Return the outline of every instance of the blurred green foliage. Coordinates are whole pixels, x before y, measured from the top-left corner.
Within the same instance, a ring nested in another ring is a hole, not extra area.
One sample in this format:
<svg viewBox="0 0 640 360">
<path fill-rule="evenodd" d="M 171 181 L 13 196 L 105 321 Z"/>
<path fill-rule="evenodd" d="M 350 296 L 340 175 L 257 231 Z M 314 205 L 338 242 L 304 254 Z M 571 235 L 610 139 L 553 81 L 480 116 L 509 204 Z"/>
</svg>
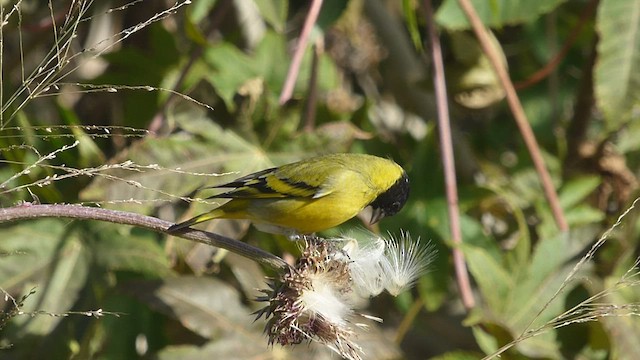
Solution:
<svg viewBox="0 0 640 360">
<path fill-rule="evenodd" d="M 626 359 L 640 353 L 637 276 L 640 227 L 635 210 L 629 213 L 591 260 L 576 269 L 576 264 L 635 198 L 640 154 L 638 119 L 640 100 L 640 2 L 633 0 L 472 1 L 503 54 L 541 148 L 572 231 L 559 233 L 533 167 L 503 98 L 501 88 L 455 0 L 438 1 L 436 19 L 443 43 L 454 134 L 464 252 L 478 304 L 468 315 L 461 307 L 450 255 L 452 247 L 437 132 L 424 13 L 419 1 L 325 1 L 318 23 L 312 30 L 292 99 L 282 106 L 279 99 L 308 4 L 284 0 L 246 1 L 212 0 L 187 1 L 73 2 L 71 6 L 52 1 L 51 10 L 32 0 L 2 2 L 6 22 L 1 28 L 0 206 L 9 207 L 21 202 L 96 204 L 177 221 L 216 205 L 202 201 L 184 202 L 182 197 L 205 197 L 195 190 L 261 169 L 326 152 L 361 152 L 392 157 L 407 169 L 413 186 L 410 201 L 400 214 L 384 220 L 377 231 L 399 234 L 400 230 L 433 242 L 439 253 L 429 273 L 420 279 L 415 290 L 396 299 L 384 295 L 371 300 L 367 311 L 386 320 L 358 339 L 368 358 L 473 359 L 489 355 L 518 338 L 517 344 L 502 354 L 502 359 L 543 358 Z M 0 323 L 0 357 L 8 359 L 44 358 L 103 359 L 296 358 L 310 355 L 307 346 L 268 348 L 260 321 L 252 322 L 256 292 L 271 271 L 240 257 L 179 239 L 107 223 L 45 219 L 0 225 L 0 289 L 5 293 Z M 297 256 L 298 246 L 280 237 L 260 233 L 241 221 L 213 221 L 206 229 L 240 239 L 286 257 Z M 526 80 L 553 59 L 553 69 L 538 82 Z M 335 234 L 364 225 L 356 219 L 325 234 Z M 326 349 L 312 349 L 317 359 L 327 355 Z M 389 334 L 403 334 L 396 343 Z M 99 309 L 110 314 L 94 316 Z"/>
</svg>

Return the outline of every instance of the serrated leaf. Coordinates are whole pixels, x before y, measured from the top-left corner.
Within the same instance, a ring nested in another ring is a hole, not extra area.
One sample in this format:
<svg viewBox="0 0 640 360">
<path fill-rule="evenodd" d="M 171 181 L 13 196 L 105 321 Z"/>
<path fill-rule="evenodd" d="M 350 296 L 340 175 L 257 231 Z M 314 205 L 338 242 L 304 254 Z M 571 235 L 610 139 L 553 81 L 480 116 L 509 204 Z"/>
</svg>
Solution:
<svg viewBox="0 0 640 360">
<path fill-rule="evenodd" d="M 470 246 L 463 247 L 470 271 L 478 285 L 479 289 L 488 308 L 485 314 L 485 321 L 495 322 L 504 327 L 515 337 L 545 324 L 561 313 L 565 306 L 564 297 L 577 282 L 571 282 L 565 290 L 555 295 L 575 265 L 575 261 L 570 261 L 588 245 L 591 233 L 574 231 L 570 236 L 559 236 L 539 241 L 529 264 L 524 264 L 512 271 L 508 271 L 502 264 L 494 260 L 483 249 Z M 542 334 L 517 344 L 519 350 L 528 356 L 537 357 L 554 357 L 558 355 L 559 349 L 555 341 L 555 330 L 550 329 Z M 580 277 L 586 271 L 587 266 L 583 266 L 573 277 Z"/>
<path fill-rule="evenodd" d="M 561 236 L 540 241 L 535 248 L 531 261 L 525 271 L 515 274 L 515 286 L 510 293 L 509 306 L 506 310 L 504 316 L 513 329 L 522 331 L 538 314 L 545 302 L 549 300 L 565 278 L 573 265 L 569 264 L 568 268 L 563 266 L 573 253 L 568 251 L 567 238 Z M 549 320 L 545 315 L 535 323 Z M 559 308 L 553 307 L 547 310 L 552 313 Z M 556 305 L 563 305 L 563 301 L 556 301 Z"/>
<path fill-rule="evenodd" d="M 512 277 L 502 266 L 499 262 L 484 249 L 477 247 L 464 244 L 462 248 L 470 271 L 476 281 L 485 301 L 493 314 L 500 314 L 505 308 L 510 289 L 514 286 Z"/>
<path fill-rule="evenodd" d="M 535 21 L 541 15 L 551 11 L 567 0 L 542 0 L 538 1 L 518 0 L 496 0 L 492 1 L 482 0 L 470 0 L 483 23 L 488 26 L 500 28 L 509 25 L 513 25 Z M 457 0 L 445 0 L 436 13 L 436 20 L 440 25 L 452 30 L 462 30 L 470 27 L 465 15 L 460 8 Z"/>
<path fill-rule="evenodd" d="M 629 360 L 633 359 L 636 354 L 640 353 L 640 344 L 637 340 L 640 336 L 640 322 L 638 319 L 637 307 L 640 302 L 640 283 L 638 283 L 640 274 L 637 270 L 637 263 L 636 255 L 632 254 L 628 254 L 617 263 L 612 275 L 605 279 L 605 287 L 608 289 L 616 289 L 605 296 L 603 300 L 597 301 L 606 307 L 606 304 L 613 304 L 609 309 L 604 311 L 609 315 L 602 317 L 602 326 L 607 330 L 612 346 L 612 358 Z"/>
<path fill-rule="evenodd" d="M 589 245 L 591 238 L 591 231 L 572 231 L 570 236 L 562 235 L 541 240 L 535 247 L 531 262 L 525 270 L 514 274 L 514 286 L 509 292 L 506 309 L 501 315 L 502 323 L 511 330 L 513 335 L 518 336 L 524 332 L 544 325 L 560 314 L 564 309 L 566 296 L 573 287 L 579 284 L 575 281 L 568 282 L 564 290 L 558 293 L 567 277 L 573 270 L 578 260 L 572 260 Z M 554 329 L 548 329 L 544 333 L 518 344 L 519 350 L 528 356 L 535 357 L 555 357 L 559 350 Z M 581 278 L 590 268 L 586 264 L 575 273 L 573 279 Z"/>
<path fill-rule="evenodd" d="M 638 117 L 637 113 L 640 109 L 640 2 L 633 0 L 602 0 L 599 5 L 596 25 L 599 36 L 597 51 L 598 55 L 594 73 L 596 100 L 599 107 L 605 114 L 608 130 L 616 130 L 623 124 Z"/>
</svg>

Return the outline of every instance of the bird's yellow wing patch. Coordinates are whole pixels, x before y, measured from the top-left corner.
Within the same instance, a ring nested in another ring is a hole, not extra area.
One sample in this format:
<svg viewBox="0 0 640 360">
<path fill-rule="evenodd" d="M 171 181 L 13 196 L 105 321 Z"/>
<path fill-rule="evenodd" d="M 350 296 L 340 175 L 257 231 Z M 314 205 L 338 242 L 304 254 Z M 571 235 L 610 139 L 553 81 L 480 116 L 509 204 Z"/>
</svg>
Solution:
<svg viewBox="0 0 640 360">
<path fill-rule="evenodd" d="M 329 194 L 320 186 L 315 186 L 301 180 L 295 179 L 298 177 L 290 178 L 286 176 L 277 168 L 272 168 L 255 173 L 238 179 L 232 182 L 217 186 L 214 188 L 235 187 L 235 189 L 224 193 L 212 196 L 211 198 L 262 199 L 295 198 L 316 198 Z"/>
</svg>

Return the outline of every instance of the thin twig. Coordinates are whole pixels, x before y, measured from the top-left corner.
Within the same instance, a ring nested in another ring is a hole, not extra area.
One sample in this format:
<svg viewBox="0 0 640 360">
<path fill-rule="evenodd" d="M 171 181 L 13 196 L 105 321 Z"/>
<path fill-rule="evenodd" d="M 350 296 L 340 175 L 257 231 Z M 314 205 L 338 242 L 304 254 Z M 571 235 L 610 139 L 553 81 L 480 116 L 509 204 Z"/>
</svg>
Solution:
<svg viewBox="0 0 640 360">
<path fill-rule="evenodd" d="M 538 145 L 512 82 L 502 60 L 500 55 L 493 45 L 488 35 L 488 31 L 478 16 L 470 0 L 458 0 L 459 5 L 465 14 L 475 33 L 482 47 L 483 51 L 489 60 L 503 87 L 505 89 L 507 101 L 529 152 L 541 182 L 555 220 L 560 231 L 565 232 L 569 230 L 567 223 L 551 178 L 547 170 Z"/>
<path fill-rule="evenodd" d="M 63 204 L 45 205 L 37 205 L 27 203 L 14 207 L 0 209 L 0 224 L 20 220 L 40 218 L 69 218 L 87 220 L 95 220 L 127 225 L 131 225 L 161 233 L 169 234 L 165 231 L 174 223 L 156 218 L 128 212 L 84 206 Z M 225 249 L 276 269 L 283 269 L 288 266 L 284 260 L 259 248 L 250 245 L 218 234 L 188 228 L 186 231 L 170 235 L 178 236 L 193 241 Z"/>
<path fill-rule="evenodd" d="M 426 20 L 433 62 L 433 77 L 437 107 L 440 142 L 444 171 L 446 192 L 448 208 L 449 226 L 454 246 L 453 251 L 453 259 L 457 281 L 463 304 L 468 311 L 475 307 L 475 303 L 464 256 L 461 248 L 462 238 L 459 215 L 457 187 L 456 183 L 455 164 L 451 134 L 446 85 L 441 48 L 435 25 L 431 0 L 425 0 L 424 5 L 426 13 Z"/>
<path fill-rule="evenodd" d="M 279 101 L 281 105 L 286 103 L 291 98 L 302 60 L 305 51 L 309 36 L 313 27 L 317 20 L 323 1 L 324 0 L 313 0 L 306 18 L 299 38 L 296 47 L 287 75 L 285 82 Z"/>
</svg>

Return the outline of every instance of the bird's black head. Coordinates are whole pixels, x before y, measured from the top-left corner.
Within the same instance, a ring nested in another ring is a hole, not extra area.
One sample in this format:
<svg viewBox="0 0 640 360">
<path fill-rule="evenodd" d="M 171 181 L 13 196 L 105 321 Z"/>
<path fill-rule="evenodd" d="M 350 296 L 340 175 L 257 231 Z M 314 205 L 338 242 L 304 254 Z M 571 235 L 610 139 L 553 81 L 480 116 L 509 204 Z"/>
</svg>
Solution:
<svg viewBox="0 0 640 360">
<path fill-rule="evenodd" d="M 405 204 L 408 198 L 410 190 L 409 180 L 407 174 L 403 172 L 402 176 L 386 191 L 378 196 L 370 205 L 373 207 L 373 213 L 370 221 L 371 225 L 377 222 L 386 216 L 391 216 L 400 211 Z"/>
</svg>

